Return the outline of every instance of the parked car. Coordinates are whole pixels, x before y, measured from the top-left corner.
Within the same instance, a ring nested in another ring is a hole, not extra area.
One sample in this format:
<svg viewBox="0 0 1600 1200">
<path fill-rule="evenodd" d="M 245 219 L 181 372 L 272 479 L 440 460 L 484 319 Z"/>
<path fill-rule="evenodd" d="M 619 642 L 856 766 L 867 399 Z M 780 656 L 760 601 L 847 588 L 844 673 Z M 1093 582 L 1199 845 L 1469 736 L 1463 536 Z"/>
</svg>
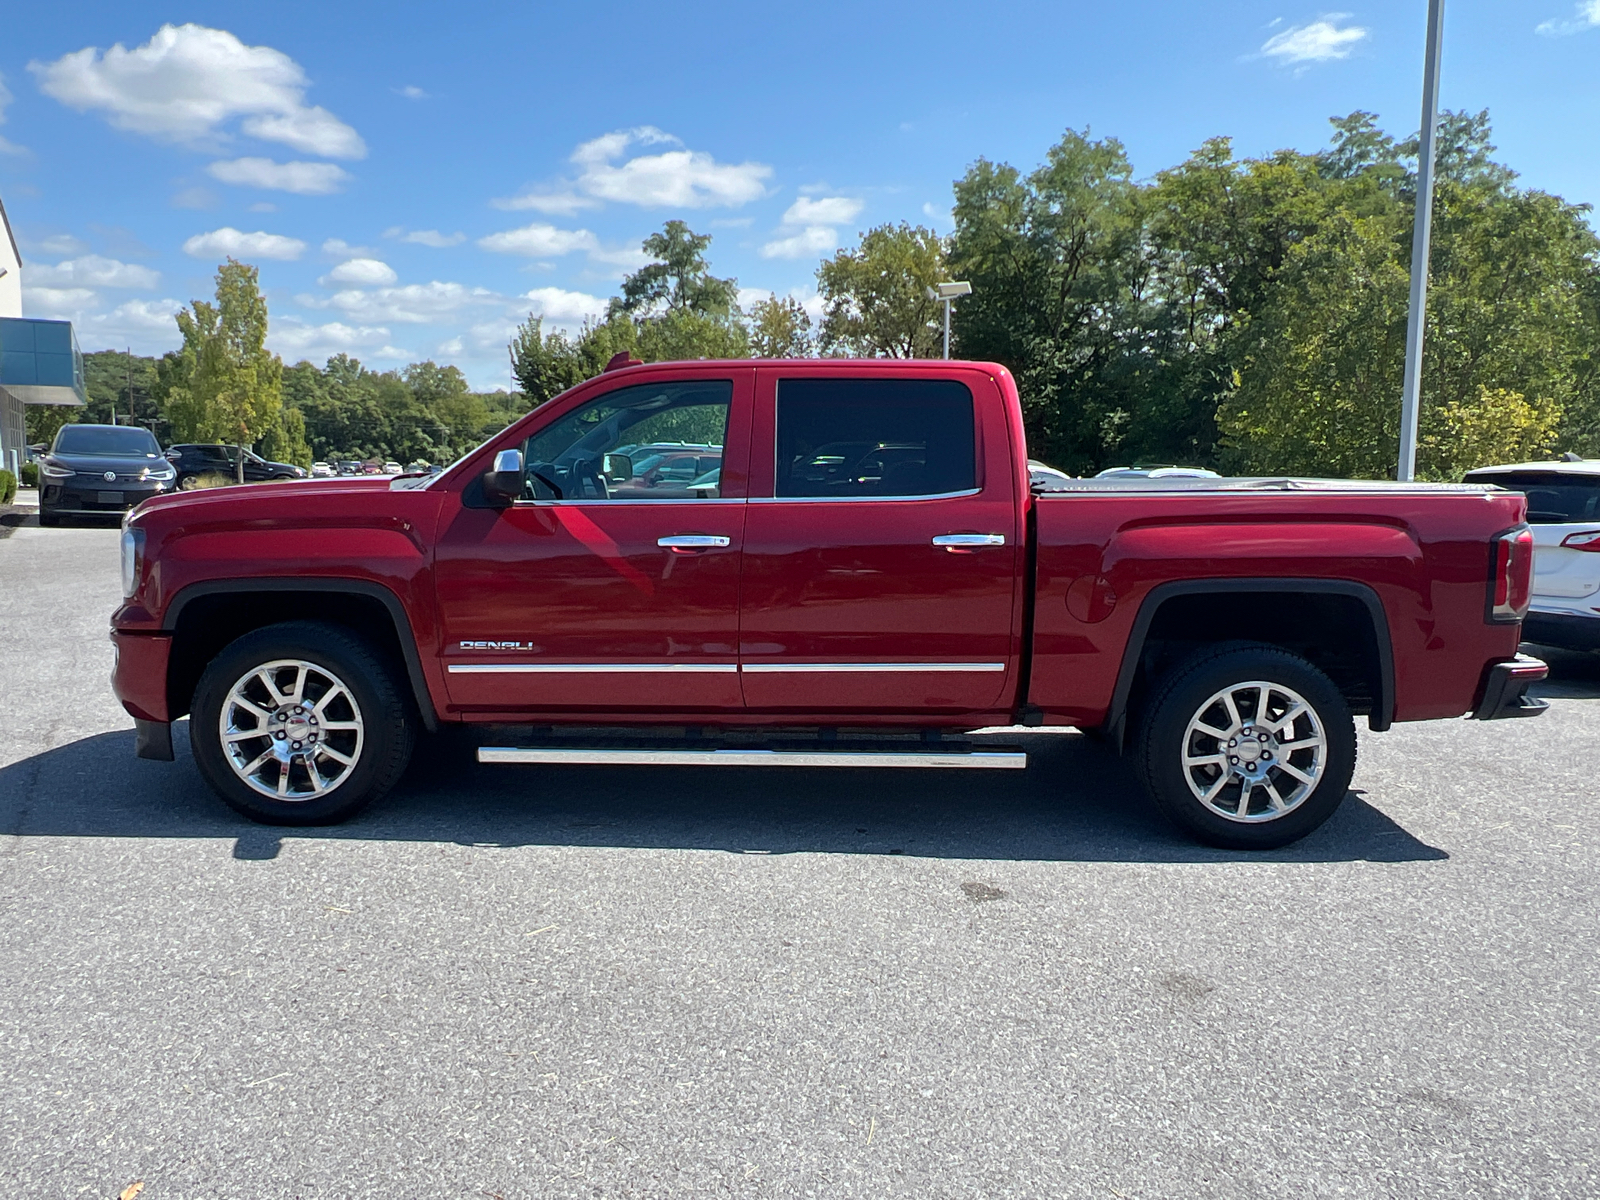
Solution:
<svg viewBox="0 0 1600 1200">
<path fill-rule="evenodd" d="M 1487 487 L 1189 478 L 1076 480 L 1068 492 L 1030 489 L 1020 401 L 1011 373 L 996 363 L 822 360 L 803 362 L 682 362 L 612 368 L 527 415 L 436 477 L 265 488 L 149 500 L 131 517 L 123 539 L 125 602 L 113 616 L 116 694 L 136 722 L 138 754 L 171 759 L 171 722 L 187 713 L 195 763 L 222 800 L 250 818 L 277 823 L 319 823 L 344 818 L 398 782 L 419 730 L 459 724 L 589 731 L 479 748 L 482 763 L 1013 769 L 1026 765 L 1026 752 L 927 736 L 1000 725 L 1077 725 L 1125 752 L 1162 811 L 1198 839 L 1240 849 L 1277 847 L 1315 830 L 1344 800 L 1356 760 L 1355 714 L 1378 732 L 1398 721 L 1536 716 L 1547 706 L 1525 692 L 1548 668 L 1518 653 L 1533 558 L 1524 497 Z M 672 427 L 728 429 L 716 497 L 608 489 L 625 451 Z M 818 471 L 818 457 L 873 465 L 873 471 Z M 903 736 L 840 743 L 840 726 Z"/>
<path fill-rule="evenodd" d="M 335 464 L 338 476 L 354 476 L 362 473 L 362 462 L 355 460 L 340 460 Z"/>
<path fill-rule="evenodd" d="M 404 469 L 400 463 L 393 461 L 387 461 L 383 463 L 382 470 L 385 475 L 398 475 L 403 473 Z"/>
<path fill-rule="evenodd" d="M 166 456 L 176 469 L 178 490 L 188 491 L 198 487 L 201 476 L 212 474 L 237 479 L 239 461 L 242 454 L 245 483 L 275 480 L 307 478 L 309 473 L 299 466 L 267 461 L 248 449 L 236 445 L 214 444 L 178 444 L 167 448 Z"/>
<path fill-rule="evenodd" d="M 330 478 L 335 476 L 336 472 L 330 464 L 324 461 L 314 461 L 311 470 L 311 476 L 317 478 Z"/>
<path fill-rule="evenodd" d="M 1170 466 L 1158 467 L 1125 467 L 1109 468 L 1098 472 L 1095 478 L 1129 479 L 1164 478 L 1202 478 L 1215 479 L 1221 477 L 1217 472 L 1202 468 Z"/>
<path fill-rule="evenodd" d="M 1533 462 L 1480 468 L 1466 475 L 1466 482 L 1494 485 L 1525 494 L 1534 542 L 1534 570 L 1530 611 L 1523 624 L 1525 638 L 1538 644 L 1578 650 L 1600 650 L 1600 460 Z"/>
<path fill-rule="evenodd" d="M 40 477 L 39 521 L 42 526 L 57 526 L 63 516 L 121 514 L 148 498 L 172 489 L 177 472 L 163 456 L 158 442 L 147 428 L 131 426 L 73 424 L 60 427 L 48 449 L 35 447 Z"/>
</svg>

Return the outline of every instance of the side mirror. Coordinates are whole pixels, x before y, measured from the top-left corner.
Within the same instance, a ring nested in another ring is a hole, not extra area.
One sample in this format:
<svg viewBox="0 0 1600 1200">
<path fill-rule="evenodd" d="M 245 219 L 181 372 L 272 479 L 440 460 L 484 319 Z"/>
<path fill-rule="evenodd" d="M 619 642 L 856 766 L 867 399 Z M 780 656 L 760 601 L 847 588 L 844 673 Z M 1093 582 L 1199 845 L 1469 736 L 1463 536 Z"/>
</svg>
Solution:
<svg viewBox="0 0 1600 1200">
<path fill-rule="evenodd" d="M 46 453 L 48 449 L 47 443 L 32 444 L 28 447 L 30 451 L 37 455 Z"/>
<path fill-rule="evenodd" d="M 516 449 L 500 450 L 495 456 L 492 469 L 486 472 L 482 477 L 485 494 L 490 503 L 508 505 L 521 497 L 524 485 L 523 461 L 521 451 Z"/>
<path fill-rule="evenodd" d="M 634 473 L 633 461 L 629 455 L 620 453 L 609 453 L 603 456 L 602 470 L 609 481 L 615 483 L 625 482 L 633 477 Z"/>
</svg>

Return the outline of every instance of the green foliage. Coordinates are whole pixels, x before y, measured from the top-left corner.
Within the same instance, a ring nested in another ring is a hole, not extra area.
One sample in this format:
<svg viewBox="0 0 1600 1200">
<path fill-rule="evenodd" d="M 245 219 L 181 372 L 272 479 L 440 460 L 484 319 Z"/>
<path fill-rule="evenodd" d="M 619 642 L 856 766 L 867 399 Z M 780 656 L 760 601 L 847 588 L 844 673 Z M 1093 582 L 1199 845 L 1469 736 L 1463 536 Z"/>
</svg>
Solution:
<svg viewBox="0 0 1600 1200">
<path fill-rule="evenodd" d="M 621 295 L 612 298 L 604 321 L 586 321 L 575 338 L 557 330 L 544 332 L 541 318 L 531 315 L 518 329 L 510 345 L 514 374 L 520 387 L 535 408 L 574 385 L 601 373 L 616 354 L 625 352 L 646 362 L 747 357 L 750 351 L 749 336 L 739 318 L 736 280 L 713 278 L 703 254 L 711 237 L 692 233 L 682 221 L 670 221 L 662 231 L 645 239 L 641 247 L 656 259 L 622 280 Z"/>
<path fill-rule="evenodd" d="M 712 237 L 694 234 L 682 220 L 671 220 L 660 231 L 644 239 L 641 249 L 654 260 L 623 279 L 620 296 L 612 298 L 607 314 L 646 317 L 673 312 L 689 311 L 730 320 L 736 313 L 737 281 L 712 277 L 704 255 Z"/>
<path fill-rule="evenodd" d="M 1078 472 L 1136 460 L 1203 463 L 1241 472 L 1391 476 L 1396 462 L 1417 145 L 1384 134 L 1370 112 L 1335 119 L 1332 147 L 1314 156 L 1284 150 L 1260 159 L 1236 159 L 1226 138 L 1205 142 L 1185 163 L 1133 184 L 1119 145 L 1069 131 L 1032 175 L 980 159 L 957 184 L 950 270 L 974 283 L 974 294 L 955 306 L 955 344 L 964 357 L 998 359 L 1017 374 L 1033 451 Z M 1479 464 L 1561 449 L 1600 454 L 1600 245 L 1580 208 L 1541 192 L 1516 188 L 1514 173 L 1493 159 L 1487 113 L 1442 115 L 1417 470 L 1426 478 L 1448 478 Z"/>
<path fill-rule="evenodd" d="M 35 488 L 39 487 L 39 473 L 38 464 L 33 462 L 25 462 L 20 465 L 19 472 L 19 482 L 21 487 Z"/>
<path fill-rule="evenodd" d="M 790 296 L 780 299 L 774 294 L 752 305 L 749 311 L 749 348 L 753 357 L 768 359 L 802 358 L 811 356 L 813 350 L 810 318 L 802 304 Z"/>
<path fill-rule="evenodd" d="M 17 477 L 8 469 L 0 469 L 0 505 L 9 505 L 15 500 L 18 484 Z"/>
<path fill-rule="evenodd" d="M 258 269 L 230 259 L 217 270 L 215 302 L 195 301 L 175 318 L 184 342 L 182 351 L 166 356 L 167 373 L 158 372 L 158 385 L 175 442 L 223 442 L 249 445 L 280 425 L 282 401 L 282 361 L 263 347 L 268 329 L 267 305 L 258 288 Z"/>
<path fill-rule="evenodd" d="M 937 357 L 942 351 L 942 305 L 928 296 L 929 288 L 947 278 L 944 241 L 932 230 L 903 224 L 878 226 L 864 233 L 856 250 L 842 249 L 819 266 L 816 279 L 825 305 L 819 340 L 823 352 L 865 357 Z"/>
</svg>

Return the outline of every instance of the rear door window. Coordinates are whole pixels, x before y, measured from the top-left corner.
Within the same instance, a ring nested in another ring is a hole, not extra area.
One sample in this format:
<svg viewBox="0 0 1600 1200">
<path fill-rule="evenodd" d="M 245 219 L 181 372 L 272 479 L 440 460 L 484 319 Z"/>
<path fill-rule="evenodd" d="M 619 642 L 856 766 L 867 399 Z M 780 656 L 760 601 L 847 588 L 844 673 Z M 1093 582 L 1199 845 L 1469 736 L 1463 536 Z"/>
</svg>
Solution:
<svg viewBox="0 0 1600 1200">
<path fill-rule="evenodd" d="M 1600 475 L 1592 476 L 1551 472 L 1528 472 L 1524 473 L 1486 473 L 1479 475 L 1468 474 L 1465 482 L 1494 485 L 1524 493 L 1528 504 L 1528 521 L 1532 524 L 1557 524 L 1590 523 L 1600 520 Z"/>
<path fill-rule="evenodd" d="M 969 492 L 976 489 L 976 447 L 973 397 L 964 383 L 948 380 L 858 380 L 821 378 L 780 380 L 777 387 L 775 496 L 800 498 L 917 497 Z"/>
</svg>

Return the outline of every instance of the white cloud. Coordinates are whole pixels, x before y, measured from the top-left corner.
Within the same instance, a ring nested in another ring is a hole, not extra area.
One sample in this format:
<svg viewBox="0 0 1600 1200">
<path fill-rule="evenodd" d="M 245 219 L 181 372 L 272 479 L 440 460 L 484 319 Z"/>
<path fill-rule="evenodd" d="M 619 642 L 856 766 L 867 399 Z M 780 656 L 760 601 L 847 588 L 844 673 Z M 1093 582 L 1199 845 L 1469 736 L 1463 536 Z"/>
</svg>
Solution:
<svg viewBox="0 0 1600 1200">
<path fill-rule="evenodd" d="M 586 318 L 597 318 L 603 315 L 607 306 L 607 301 L 599 297 L 576 291 L 569 291 L 554 287 L 534 288 L 520 297 L 528 302 L 527 311 L 557 324 L 578 325 Z"/>
<path fill-rule="evenodd" d="M 247 206 L 247 211 L 254 213 L 271 213 L 279 211 L 278 206 L 272 203 L 264 201 L 257 201 Z"/>
<path fill-rule="evenodd" d="M 292 362 L 304 359 L 323 360 L 340 353 L 354 353 L 382 359 L 401 359 L 410 357 L 409 352 L 390 345 L 390 330 L 381 326 L 349 325 L 338 321 L 317 325 L 291 317 L 274 319 L 267 343 L 270 349 Z"/>
<path fill-rule="evenodd" d="M 222 125 L 239 116 L 246 134 L 323 157 L 363 158 L 367 149 L 356 131 L 319 106 L 307 106 L 304 98 L 308 82 L 301 67 L 281 51 L 265 46 L 246 46 L 230 32 L 192 24 L 166 24 L 145 44 L 130 50 L 119 43 L 104 52 L 90 46 L 49 63 L 30 62 L 42 91 L 78 111 L 100 110 L 114 127 L 186 144 L 215 144 L 226 136 Z"/>
<path fill-rule="evenodd" d="M 407 85 L 401 88 L 395 89 L 399 95 L 412 100 L 420 100 L 429 98 L 429 94 L 423 89 L 414 85 Z"/>
<path fill-rule="evenodd" d="M 1338 23 L 1348 19 L 1348 13 L 1333 13 L 1306 25 L 1292 27 L 1274 35 L 1261 46 L 1260 54 L 1286 64 L 1326 61 L 1346 58 L 1358 43 L 1369 37 L 1370 31 L 1364 27 L 1347 25 L 1341 28 Z"/>
<path fill-rule="evenodd" d="M 336 164 L 293 161 L 282 164 L 264 157 L 245 157 L 237 159 L 212 162 L 206 170 L 214 178 L 227 184 L 285 191 L 303 195 L 324 195 L 339 191 L 352 177 Z"/>
<path fill-rule="evenodd" d="M 760 248 L 761 257 L 794 259 L 825 254 L 837 247 L 839 243 L 836 230 L 825 226 L 809 226 L 793 234 L 768 242 Z"/>
<path fill-rule="evenodd" d="M 720 163 L 709 153 L 684 149 L 680 140 L 651 126 L 611 132 L 579 145 L 569 160 L 581 170 L 577 180 L 491 203 L 505 209 L 531 209 L 554 215 L 567 215 L 600 202 L 611 201 L 649 207 L 704 208 L 738 206 L 765 195 L 772 167 L 752 161 L 739 164 Z M 625 157 L 634 146 L 669 145 L 677 148 L 658 153 Z"/>
<path fill-rule="evenodd" d="M 328 238 L 321 244 L 321 252 L 329 257 L 341 259 L 356 257 L 370 257 L 374 253 L 369 248 L 350 244 L 339 238 Z"/>
<path fill-rule="evenodd" d="M 464 339 L 458 336 L 440 343 L 437 349 L 439 356 L 448 358 L 461 355 L 465 347 Z"/>
<path fill-rule="evenodd" d="M 1536 26 L 1536 32 L 1544 36 L 1561 37 L 1583 32 L 1600 26 L 1600 0 L 1581 0 L 1576 6 L 1575 17 L 1568 19 L 1553 19 L 1545 21 Z"/>
<path fill-rule="evenodd" d="M 35 249 L 42 253 L 72 256 L 82 254 L 89 250 L 89 244 L 74 236 L 69 234 L 55 234 L 31 243 L 25 243 L 29 249 Z"/>
<path fill-rule="evenodd" d="M 198 258 L 260 258 L 287 261 L 297 260 L 306 250 L 306 243 L 298 239 L 259 231 L 247 233 L 231 227 L 224 227 L 217 230 L 192 236 L 185 241 L 182 248 L 186 254 Z"/>
<path fill-rule="evenodd" d="M 784 224 L 809 226 L 846 224 L 854 220 L 864 206 L 862 200 L 837 196 L 814 199 L 801 195 L 784 214 L 782 220 Z"/>
<path fill-rule="evenodd" d="M 568 191 L 554 192 L 533 192 L 510 198 L 498 198 L 490 201 L 493 207 L 509 211 L 530 210 L 550 215 L 571 215 L 581 210 L 600 207 L 600 201 Z"/>
<path fill-rule="evenodd" d="M 325 287 L 331 283 L 341 283 L 362 286 L 382 286 L 396 283 L 398 277 L 394 270 L 382 261 L 371 258 L 353 258 L 338 265 L 326 276 L 319 280 Z"/>
<path fill-rule="evenodd" d="M 146 289 L 154 288 L 159 284 L 160 274 L 151 268 L 94 255 L 88 255 L 75 259 L 65 260 L 53 266 L 46 264 L 34 265 L 25 272 L 30 283 L 49 286 L 72 287 L 100 287 Z"/>
<path fill-rule="evenodd" d="M 173 315 L 186 306 L 174 299 L 153 300 L 129 300 L 109 311 L 97 312 L 91 302 L 82 300 L 82 293 L 74 288 L 73 299 L 80 301 L 55 310 L 50 315 L 72 318 L 79 342 L 87 350 L 130 347 L 135 353 L 160 354 L 171 348 L 180 339 Z"/>
<path fill-rule="evenodd" d="M 547 224 L 534 223 L 524 227 L 494 234 L 478 239 L 477 245 L 493 252 L 539 258 L 560 256 L 576 251 L 594 251 L 599 249 L 599 243 L 594 234 L 587 229 L 563 230 Z"/>
<path fill-rule="evenodd" d="M 504 297 L 485 288 L 470 288 L 459 283 L 434 281 L 429 283 L 380 288 L 370 291 L 352 288 L 339 291 L 330 296 L 299 295 L 295 301 L 309 309 L 337 309 L 355 321 L 372 324 L 387 322 L 414 324 L 428 324 L 447 318 L 474 306 L 505 303 Z"/>
<path fill-rule="evenodd" d="M 445 234 L 437 230 L 420 230 L 406 231 L 398 227 L 386 231 L 385 236 L 398 238 L 402 242 L 421 245 L 438 249 L 453 247 L 465 241 L 465 234 L 460 232 Z"/>
<path fill-rule="evenodd" d="M 97 293 L 88 288 L 61 288 L 45 286 L 34 286 L 25 284 L 22 290 L 24 311 L 30 316 L 63 317 L 73 317 L 97 300 Z"/>
<path fill-rule="evenodd" d="M 174 207 L 200 210 L 214 208 L 217 203 L 217 197 L 210 189 L 203 187 L 191 187 L 174 195 L 171 202 Z"/>
<path fill-rule="evenodd" d="M 619 268 L 631 272 L 655 260 L 643 251 L 639 244 L 596 249 L 590 252 L 589 259 L 593 262 Z"/>
</svg>

